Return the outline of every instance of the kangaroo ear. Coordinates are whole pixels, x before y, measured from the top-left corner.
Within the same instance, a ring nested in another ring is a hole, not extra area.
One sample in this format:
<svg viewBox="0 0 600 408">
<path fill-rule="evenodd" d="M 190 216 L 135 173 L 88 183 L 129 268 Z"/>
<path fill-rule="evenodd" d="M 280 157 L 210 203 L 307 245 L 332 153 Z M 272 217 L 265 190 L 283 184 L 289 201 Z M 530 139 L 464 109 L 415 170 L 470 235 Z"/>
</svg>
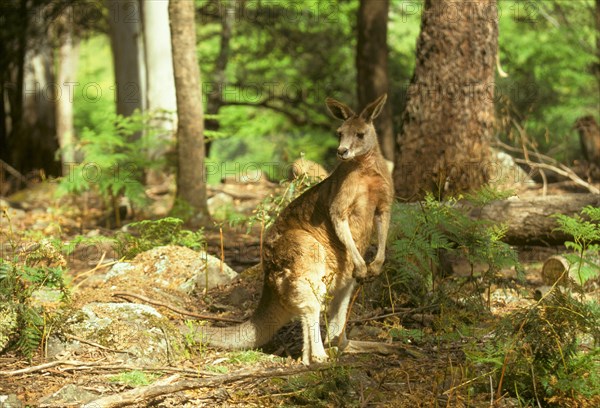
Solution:
<svg viewBox="0 0 600 408">
<path fill-rule="evenodd" d="M 363 111 L 361 112 L 360 117 L 364 119 L 367 122 L 372 122 L 375 118 L 379 116 L 387 99 L 387 94 L 383 94 L 378 98 L 365 107 Z"/>
<path fill-rule="evenodd" d="M 351 117 L 355 115 L 354 111 L 345 104 L 334 99 L 329 97 L 325 101 L 328 109 L 332 115 L 334 117 L 341 120 L 346 120 Z"/>
</svg>

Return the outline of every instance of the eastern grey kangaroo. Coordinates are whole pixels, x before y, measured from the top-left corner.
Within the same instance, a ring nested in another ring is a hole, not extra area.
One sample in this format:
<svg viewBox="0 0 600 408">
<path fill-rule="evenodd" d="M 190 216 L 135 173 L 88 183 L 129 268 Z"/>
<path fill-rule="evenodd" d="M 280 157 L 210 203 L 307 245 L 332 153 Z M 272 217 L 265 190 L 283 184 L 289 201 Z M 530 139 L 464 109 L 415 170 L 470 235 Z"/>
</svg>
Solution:
<svg viewBox="0 0 600 408">
<path fill-rule="evenodd" d="M 330 176 L 301 195 L 285 208 L 267 234 L 263 245 L 262 264 L 264 279 L 262 295 L 258 307 L 248 321 L 233 327 L 201 327 L 203 340 L 210 345 L 233 349 L 246 349 L 259 347 L 269 341 L 278 329 L 295 317 L 301 319 L 303 334 L 303 364 L 325 361 L 327 357 L 320 332 L 320 311 L 325 308 L 328 314 L 327 327 L 328 341 L 343 348 L 348 344 L 344 329 L 348 308 L 357 280 L 380 274 L 383 264 L 393 196 L 392 180 L 379 147 L 373 121 L 380 113 L 388 97 L 384 94 L 369 105 L 358 115 L 346 105 L 332 98 L 326 98 L 327 107 L 333 116 L 343 121 L 337 130 L 339 141 L 337 153 L 340 162 Z M 363 258 L 372 238 L 374 226 L 377 232 L 377 251 L 374 259 L 368 266 Z"/>
</svg>

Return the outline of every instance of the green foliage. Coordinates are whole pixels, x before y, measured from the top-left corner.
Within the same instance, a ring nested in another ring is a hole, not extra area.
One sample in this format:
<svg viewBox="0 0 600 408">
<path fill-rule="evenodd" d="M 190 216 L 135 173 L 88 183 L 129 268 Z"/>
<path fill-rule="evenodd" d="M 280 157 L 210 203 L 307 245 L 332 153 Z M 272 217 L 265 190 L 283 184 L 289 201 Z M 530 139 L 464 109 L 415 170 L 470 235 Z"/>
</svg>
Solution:
<svg viewBox="0 0 600 408">
<path fill-rule="evenodd" d="M 282 180 L 280 184 L 285 187 L 282 193 L 277 195 L 271 194 L 261 201 L 261 202 L 253 212 L 253 215 L 247 219 L 249 229 L 256 223 L 260 224 L 264 230 L 268 229 L 275 221 L 283 210 L 294 200 L 318 182 L 310 178 L 307 174 L 305 174 L 290 181 L 286 180 Z"/>
<path fill-rule="evenodd" d="M 597 303 L 585 303 L 577 300 L 566 292 L 556 289 L 530 308 L 515 311 L 504 318 L 496 329 L 493 343 L 480 352 L 470 354 L 472 360 L 489 364 L 495 369 L 498 381 L 503 390 L 520 399 L 524 405 L 565 406 L 560 402 L 569 399 L 573 402 L 597 396 L 600 392 L 600 351 L 598 347 L 600 340 L 600 309 Z"/>
<path fill-rule="evenodd" d="M 334 406 L 347 406 L 348 401 L 355 400 L 356 396 L 353 392 L 353 380 L 349 369 L 345 367 L 337 365 L 333 365 L 328 370 L 310 372 L 302 375 L 291 377 L 288 381 L 281 385 L 281 391 L 290 394 L 289 401 L 293 406 L 327 407 Z"/>
<path fill-rule="evenodd" d="M 422 304 L 427 300 L 435 302 L 447 295 L 445 291 L 449 287 L 442 285 L 434 286 L 434 280 L 443 283 L 444 276 L 445 260 L 464 258 L 471 266 L 472 276 L 467 279 L 473 281 L 473 266 L 483 264 L 486 268 L 479 278 L 480 283 L 488 286 L 495 282 L 498 272 L 503 268 L 518 266 L 517 253 L 501 240 L 506 232 L 506 227 L 495 225 L 484 220 L 474 220 L 467 214 L 473 206 L 481 207 L 491 201 L 503 197 L 503 193 L 494 193 L 490 188 L 484 188 L 480 192 L 468 196 L 463 200 L 452 199 L 442 202 L 436 200 L 429 194 L 421 204 L 396 204 L 393 209 L 389 239 L 390 255 L 387 262 L 391 287 L 398 293 L 408 293 L 413 303 Z M 470 295 L 481 299 L 476 291 Z M 433 290 L 433 298 L 425 296 Z"/>
<path fill-rule="evenodd" d="M 565 255 L 570 265 L 577 267 L 576 273 L 571 275 L 576 278 L 576 283 L 582 288 L 591 279 L 598 278 L 600 274 L 600 239 L 600 208 L 589 206 L 581 210 L 581 215 L 569 216 L 558 214 L 554 215 L 559 225 L 558 230 L 573 236 L 574 240 L 565 242 L 565 246 L 573 251 L 573 253 Z M 583 215 L 589 217 L 589 221 L 582 218 Z"/>
<path fill-rule="evenodd" d="M 16 318 L 16 341 L 14 345 L 18 351 L 30 359 L 33 353 L 37 351 L 47 335 L 49 323 L 52 318 L 40 307 L 34 304 L 34 296 L 36 292 L 46 288 L 58 289 L 61 295 L 61 302 L 67 302 L 69 294 L 64 277 L 64 259 L 60 253 L 60 244 L 49 240 L 44 240 L 24 250 L 10 260 L 0 258 L 0 301 L 3 313 L 14 314 Z"/>
<path fill-rule="evenodd" d="M 122 384 L 131 387 L 137 387 L 150 385 L 152 383 L 161 375 L 157 374 L 152 374 L 137 370 L 125 372 L 109 377 L 109 381 L 115 383 Z"/>
<path fill-rule="evenodd" d="M 597 68 L 594 15 L 595 5 L 593 0 L 568 1 L 546 0 L 520 1 L 499 1 L 499 56 L 503 69 L 508 73 L 508 77 L 498 77 L 496 82 L 497 106 L 502 117 L 509 117 L 503 137 L 519 141 L 519 133 L 511 122 L 512 118 L 522 127 L 542 153 L 546 153 L 561 161 L 569 162 L 581 156 L 577 134 L 573 126 L 577 118 L 587 115 L 594 115 L 598 120 L 598 83 L 594 73 Z"/>
<path fill-rule="evenodd" d="M 182 229 L 183 222 L 180 218 L 167 217 L 157 220 L 145 220 L 128 224 L 128 228 L 134 230 L 137 235 L 133 235 L 130 233 L 118 233 L 115 239 L 115 249 L 120 256 L 130 259 L 140 253 L 159 246 L 170 245 L 178 245 L 188 247 L 192 249 L 197 250 L 204 248 L 206 243 L 204 237 L 203 230 L 201 229 L 194 232 L 186 229 Z"/>
<path fill-rule="evenodd" d="M 95 129 L 85 128 L 80 139 L 81 143 L 80 150 L 84 154 L 84 159 L 81 163 L 73 164 L 68 175 L 60 181 L 58 194 L 72 193 L 77 194 L 92 190 L 100 194 L 107 208 L 113 208 L 116 215 L 119 203 L 117 198 L 124 196 L 140 207 L 146 203 L 146 196 L 142 182 L 144 171 L 160 167 L 163 163 L 159 160 L 151 160 L 148 153 L 150 149 L 154 149 L 158 143 L 155 135 L 157 130 L 152 128 L 150 124 L 152 117 L 148 115 L 143 115 L 138 112 L 128 117 L 123 117 L 119 115 L 111 117 L 101 126 Z"/>
</svg>

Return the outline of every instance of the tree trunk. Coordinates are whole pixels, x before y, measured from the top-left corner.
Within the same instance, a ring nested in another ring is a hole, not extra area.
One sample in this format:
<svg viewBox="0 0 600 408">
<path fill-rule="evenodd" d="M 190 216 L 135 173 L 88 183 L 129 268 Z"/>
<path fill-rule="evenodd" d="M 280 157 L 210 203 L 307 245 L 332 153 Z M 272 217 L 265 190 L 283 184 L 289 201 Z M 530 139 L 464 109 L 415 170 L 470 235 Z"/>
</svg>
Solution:
<svg viewBox="0 0 600 408">
<path fill-rule="evenodd" d="M 62 171 L 63 176 L 67 175 L 70 168 L 69 163 L 73 163 L 76 161 L 75 154 L 75 145 L 73 100 L 73 96 L 72 92 L 76 77 L 78 59 L 79 55 L 79 40 L 73 37 L 72 27 L 68 26 L 68 20 L 65 25 L 66 31 L 63 36 L 58 53 L 57 92 L 56 121 L 56 126 L 59 145 L 61 153 Z"/>
<path fill-rule="evenodd" d="M 426 0 L 422 19 L 421 32 L 417 45 L 417 60 L 414 74 L 409 87 L 407 104 L 403 114 L 403 124 L 397 140 L 398 147 L 394 172 L 396 195 L 402 199 L 411 201 L 422 199 L 428 191 L 439 198 L 479 187 L 488 180 L 489 144 L 494 131 L 494 73 L 497 50 L 498 24 L 496 0 L 480 0 L 460 4 L 450 0 Z"/>
<path fill-rule="evenodd" d="M 109 11 L 109 33 L 111 41 L 115 79 L 115 85 L 117 114 L 124 116 L 129 116 L 137 109 L 144 112 L 146 97 L 144 51 L 140 7 L 138 1 L 106 0 Z"/>
<path fill-rule="evenodd" d="M 376 98 L 389 91 L 388 80 L 388 60 L 387 33 L 389 0 L 361 0 L 358 13 L 358 30 L 356 58 L 359 111 Z M 388 101 L 376 122 L 377 132 L 382 152 L 385 158 L 389 160 L 394 160 L 395 146 L 391 103 L 388 97 Z"/>
<path fill-rule="evenodd" d="M 60 162 L 55 159 L 55 155 L 58 148 L 55 117 L 56 113 L 55 78 L 53 69 L 54 65 L 53 49 L 49 41 L 44 41 L 27 50 L 24 65 L 22 110 L 20 120 L 20 125 L 14 129 L 20 132 L 16 134 L 17 139 L 11 142 L 12 164 L 23 173 L 28 171 L 42 169 L 46 175 L 61 175 Z"/>
<path fill-rule="evenodd" d="M 489 220 L 499 224 L 508 223 L 508 230 L 504 241 L 514 245 L 549 244 L 561 244 L 566 240 L 572 240 L 573 238 L 555 230 L 558 226 L 555 218 L 550 216 L 557 213 L 571 216 L 580 213 L 581 209 L 587 206 L 600 207 L 600 194 L 564 194 L 559 195 L 532 197 L 521 199 L 512 199 L 493 202 L 481 209 L 472 210 L 470 214 L 473 218 Z"/>
<path fill-rule="evenodd" d="M 154 113 L 150 126 L 160 130 L 156 137 L 161 141 L 158 146 L 149 152 L 149 158 L 153 160 L 165 155 L 173 140 L 177 124 L 176 110 L 177 110 L 171 42 L 171 34 L 169 24 L 168 1 L 142 1 L 142 16 L 145 51 L 146 81 L 147 85 L 146 106 L 148 111 Z M 160 171 L 149 171 L 146 175 L 147 184 L 154 185 L 162 183 L 164 176 Z"/>
<path fill-rule="evenodd" d="M 202 98 L 200 83 L 200 72 L 196 52 L 195 10 L 193 1 L 173 1 L 169 1 L 169 11 L 173 57 L 173 64 L 176 92 L 178 119 L 177 135 L 178 153 L 177 192 L 176 198 L 177 204 L 191 207 L 194 213 L 191 221 L 195 223 L 205 223 L 208 219 L 206 184 L 204 161 L 205 155 Z"/>
<path fill-rule="evenodd" d="M 218 5 L 221 13 L 221 25 L 220 46 L 219 53 L 215 62 L 214 83 L 207 87 L 203 87 L 207 92 L 207 113 L 211 115 L 217 115 L 224 102 L 222 99 L 227 80 L 226 75 L 226 69 L 229 61 L 230 49 L 230 42 L 233 31 L 233 24 L 235 16 L 235 0 L 226 0 Z M 207 130 L 218 131 L 220 127 L 218 120 L 212 118 L 205 121 Z M 210 153 L 211 142 L 209 140 L 206 144 L 206 156 L 208 157 Z"/>
</svg>

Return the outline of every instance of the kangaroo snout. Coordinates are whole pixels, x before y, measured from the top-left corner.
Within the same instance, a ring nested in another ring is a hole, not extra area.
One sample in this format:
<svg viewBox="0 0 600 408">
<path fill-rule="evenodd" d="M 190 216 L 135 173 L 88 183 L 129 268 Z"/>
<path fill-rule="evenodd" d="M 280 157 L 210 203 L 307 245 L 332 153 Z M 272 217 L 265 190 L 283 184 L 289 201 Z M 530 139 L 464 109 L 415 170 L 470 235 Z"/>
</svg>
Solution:
<svg viewBox="0 0 600 408">
<path fill-rule="evenodd" d="M 350 150 L 348 147 L 340 146 L 337 150 L 337 155 L 340 159 L 345 160 L 347 160 L 348 159 L 350 154 Z"/>
</svg>

